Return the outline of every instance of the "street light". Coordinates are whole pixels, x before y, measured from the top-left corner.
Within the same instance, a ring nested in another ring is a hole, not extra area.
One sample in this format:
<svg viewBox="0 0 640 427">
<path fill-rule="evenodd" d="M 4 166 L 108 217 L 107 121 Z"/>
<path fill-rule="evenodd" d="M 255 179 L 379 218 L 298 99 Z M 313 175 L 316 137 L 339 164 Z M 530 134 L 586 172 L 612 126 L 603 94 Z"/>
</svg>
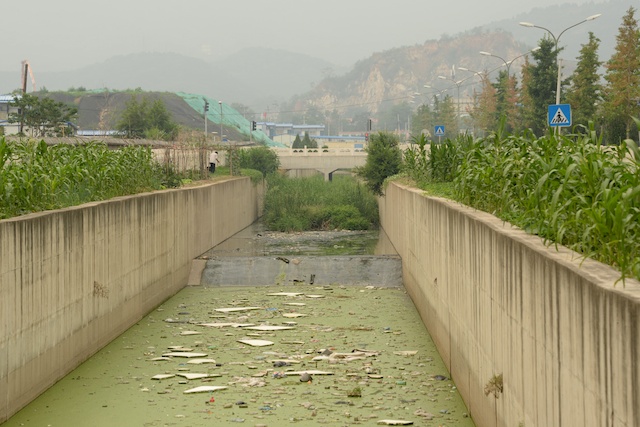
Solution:
<svg viewBox="0 0 640 427">
<path fill-rule="evenodd" d="M 438 76 L 439 79 L 452 81 L 456 86 L 457 90 L 457 114 L 458 128 L 460 128 L 460 86 L 463 82 L 465 80 L 461 80 L 457 81 L 451 78 L 444 76 Z"/>
<path fill-rule="evenodd" d="M 532 23 L 526 22 L 520 22 L 519 24 L 522 26 L 532 28 L 538 28 L 543 30 L 550 34 L 554 41 L 555 45 L 557 72 L 556 101 L 556 105 L 560 103 L 561 77 L 561 72 L 559 58 L 558 53 L 558 45 L 560 37 L 568 30 L 584 23 L 598 18 L 602 14 L 596 14 L 591 16 L 590 16 L 579 22 L 568 27 L 561 31 L 557 37 L 548 29 L 544 27 L 536 25 Z"/>
<path fill-rule="evenodd" d="M 516 60 L 529 54 L 530 53 L 535 52 L 541 49 L 540 45 L 531 50 L 514 58 L 509 61 L 507 61 L 501 57 L 497 55 L 490 53 L 491 52 L 481 51 L 479 52 L 481 55 L 493 57 L 500 59 L 503 63 L 504 65 L 507 69 L 507 75 L 510 76 L 510 67 L 513 63 Z"/>
</svg>

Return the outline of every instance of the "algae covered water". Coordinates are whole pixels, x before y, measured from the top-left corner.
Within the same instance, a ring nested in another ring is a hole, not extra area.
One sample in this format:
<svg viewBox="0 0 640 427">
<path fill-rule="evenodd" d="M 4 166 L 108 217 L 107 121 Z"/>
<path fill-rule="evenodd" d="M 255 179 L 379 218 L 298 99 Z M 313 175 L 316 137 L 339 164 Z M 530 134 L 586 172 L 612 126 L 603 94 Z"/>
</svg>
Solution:
<svg viewBox="0 0 640 427">
<path fill-rule="evenodd" d="M 473 422 L 411 300 L 402 287 L 392 287 L 293 284 L 252 287 L 187 287 L 148 315 L 6 422 L 2 427 L 27 426 L 275 426 L 343 426 L 394 423 L 428 426 L 473 426 Z M 282 236 L 296 254 L 296 236 Z"/>
</svg>

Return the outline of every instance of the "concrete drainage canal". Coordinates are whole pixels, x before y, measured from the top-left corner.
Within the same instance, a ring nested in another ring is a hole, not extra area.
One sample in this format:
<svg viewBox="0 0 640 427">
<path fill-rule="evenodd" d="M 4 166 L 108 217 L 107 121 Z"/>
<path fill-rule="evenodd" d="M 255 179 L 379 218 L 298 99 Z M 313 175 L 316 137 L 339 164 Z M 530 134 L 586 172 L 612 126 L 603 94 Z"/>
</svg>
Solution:
<svg viewBox="0 0 640 427">
<path fill-rule="evenodd" d="M 432 341 L 402 285 L 402 265 L 390 244 L 376 232 L 333 232 L 288 234 L 267 232 L 258 222 L 194 261 L 189 286 L 171 298 L 3 424 L 8 426 L 232 426 L 238 424 L 275 427 L 287 425 L 316 426 L 386 425 L 473 426 L 471 418 Z"/>
</svg>

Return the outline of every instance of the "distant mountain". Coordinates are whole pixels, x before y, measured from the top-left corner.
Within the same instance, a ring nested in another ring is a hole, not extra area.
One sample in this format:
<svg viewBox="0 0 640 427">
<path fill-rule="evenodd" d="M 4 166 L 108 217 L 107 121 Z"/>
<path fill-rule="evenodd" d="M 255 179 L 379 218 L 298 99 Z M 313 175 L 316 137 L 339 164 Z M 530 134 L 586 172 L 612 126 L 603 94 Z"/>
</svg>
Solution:
<svg viewBox="0 0 640 427">
<path fill-rule="evenodd" d="M 328 112 L 335 111 L 344 116 L 354 115 L 365 111 L 372 114 L 389 109 L 391 105 L 403 103 L 422 103 L 439 91 L 448 88 L 446 93 L 454 97 L 460 92 L 461 102 L 470 102 L 474 90 L 479 89 L 480 80 L 468 72 L 460 70 L 460 67 L 482 72 L 498 69 L 502 64 L 501 59 L 480 55 L 480 51 L 490 52 L 509 61 L 522 55 L 538 45 L 538 41 L 549 34 L 543 29 L 520 26 L 519 22 L 529 22 L 549 28 L 557 38 L 565 28 L 595 14 L 602 13 L 600 17 L 568 30 L 560 37 L 559 44 L 563 49 L 561 56 L 567 75 L 574 70 L 581 45 L 588 42 L 588 32 L 592 31 L 601 41 L 599 56 L 601 61 L 606 62 L 614 52 L 616 36 L 624 15 L 629 7 L 629 0 L 612 0 L 606 3 L 590 4 L 579 6 L 566 4 L 545 8 L 538 8 L 509 20 L 499 21 L 453 36 L 444 36 L 438 40 L 428 40 L 422 44 L 400 47 L 377 53 L 356 63 L 352 70 L 342 76 L 328 78 L 320 82 L 317 87 L 292 99 L 286 110 L 303 111 L 311 105 L 318 110 Z M 520 59 L 511 66 L 511 73 L 517 73 L 524 60 Z M 453 81 L 465 80 L 458 88 Z M 497 70 L 488 77 L 495 79 Z M 432 88 L 424 88 L 425 83 Z"/>
<path fill-rule="evenodd" d="M 436 92 L 449 88 L 447 94 L 456 97 L 459 88 L 461 100 L 472 97 L 474 88 L 479 88 L 480 78 L 472 72 L 460 70 L 461 67 L 477 71 L 491 70 L 500 66 L 499 61 L 480 55 L 478 51 L 485 50 L 499 51 L 512 58 L 533 48 L 516 41 L 511 34 L 504 32 L 487 32 L 477 30 L 455 37 L 444 37 L 439 40 L 431 40 L 419 45 L 397 48 L 374 54 L 369 58 L 359 61 L 350 72 L 342 76 L 325 79 L 314 89 L 294 99 L 290 108 L 294 110 L 302 109 L 306 105 L 311 105 L 322 111 L 340 110 L 348 114 L 365 110 L 374 114 L 394 104 L 413 102 L 418 104 L 430 100 Z M 457 88 L 453 82 L 463 81 Z M 515 65 L 511 71 L 516 72 Z"/>
<path fill-rule="evenodd" d="M 120 90 L 140 88 L 146 91 L 160 91 L 198 93 L 229 102 L 243 103 L 259 111 L 268 105 L 289 99 L 294 94 L 306 91 L 331 72 L 334 66 L 326 61 L 305 55 L 267 48 L 255 48 L 241 51 L 217 62 L 213 63 L 174 53 L 141 53 L 113 57 L 101 63 L 66 72 L 36 72 L 37 84 L 39 88 L 45 87 L 51 91 L 82 87 L 89 89 L 106 88 Z M 0 72 L 0 93 L 9 92 L 18 88 L 21 76 L 17 73 Z"/>
</svg>

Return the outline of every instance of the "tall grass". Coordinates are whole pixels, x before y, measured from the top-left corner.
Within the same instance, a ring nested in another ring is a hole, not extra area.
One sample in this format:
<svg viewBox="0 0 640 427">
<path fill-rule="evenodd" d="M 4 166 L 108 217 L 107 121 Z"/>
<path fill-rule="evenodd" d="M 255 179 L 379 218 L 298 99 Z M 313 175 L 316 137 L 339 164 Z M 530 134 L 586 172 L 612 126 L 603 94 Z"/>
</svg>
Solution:
<svg viewBox="0 0 640 427">
<path fill-rule="evenodd" d="M 603 147 L 594 132 L 585 135 L 549 136 L 537 138 L 530 134 L 501 137 L 497 135 L 475 141 L 461 165 L 454 182 L 456 198 L 467 205 L 489 212 L 543 238 L 550 243 L 560 244 L 619 269 L 622 281 L 626 277 L 640 278 L 640 152 L 633 141 L 624 141 L 618 146 Z"/>
<path fill-rule="evenodd" d="M 322 176 L 292 179 L 275 174 L 267 177 L 268 189 L 265 198 L 265 208 L 264 219 L 265 223 L 270 229 L 282 231 L 322 230 L 335 229 L 368 229 L 378 225 L 378 218 L 377 201 L 372 192 L 353 178 L 337 176 L 330 182 L 325 182 Z"/>
<path fill-rule="evenodd" d="M 151 150 L 145 147 L 131 146 L 116 150 L 110 150 L 106 145 L 99 143 L 90 143 L 82 145 L 70 145 L 64 144 L 49 146 L 43 141 L 32 140 L 12 143 L 8 143 L 0 137 L 0 219 L 12 217 L 28 213 L 59 208 L 162 188 L 167 185 L 175 186 L 179 184 L 170 168 L 162 167 L 153 160 Z"/>
</svg>

